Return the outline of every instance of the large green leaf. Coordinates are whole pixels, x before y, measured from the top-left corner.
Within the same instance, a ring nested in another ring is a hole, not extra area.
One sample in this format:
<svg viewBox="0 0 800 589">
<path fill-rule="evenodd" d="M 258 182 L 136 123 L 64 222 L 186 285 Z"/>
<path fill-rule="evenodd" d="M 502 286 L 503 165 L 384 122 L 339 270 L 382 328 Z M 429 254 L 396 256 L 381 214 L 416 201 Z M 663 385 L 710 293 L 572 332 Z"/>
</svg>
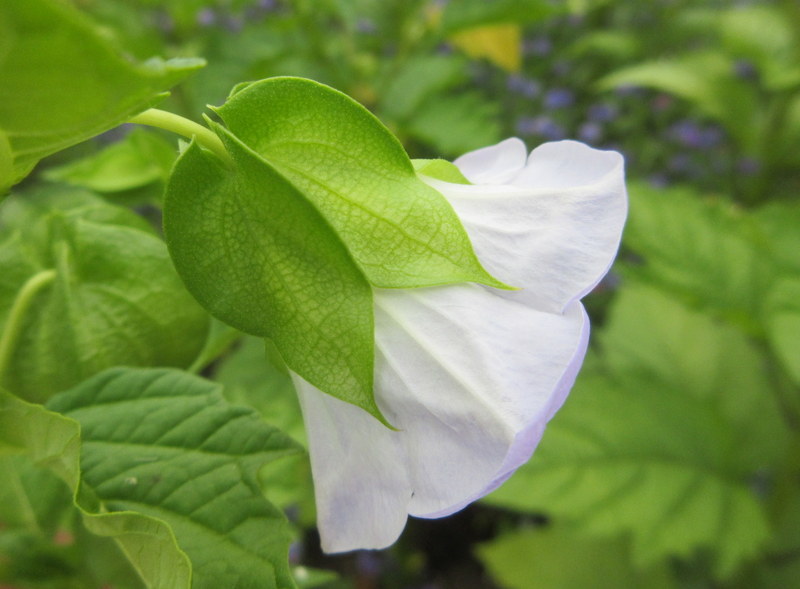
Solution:
<svg viewBox="0 0 800 589">
<path fill-rule="evenodd" d="M 423 103 L 408 124 L 408 133 L 432 145 L 438 152 L 455 157 L 465 152 L 496 143 L 501 139 L 501 133 L 499 111 L 497 104 L 487 100 L 476 92 L 464 92 L 451 96 L 433 98 Z"/>
<path fill-rule="evenodd" d="M 188 367 L 203 345 L 208 327 L 208 316 L 186 291 L 173 269 L 164 243 L 149 230 L 141 219 L 124 209 L 107 205 L 79 191 L 20 195 L 19 202 L 7 202 L 3 210 L 3 224 L 9 233 L 0 246 L 0 382 L 11 391 L 30 400 L 41 400 L 113 365 Z"/>
<path fill-rule="evenodd" d="M 645 565 L 670 556 L 691 556 L 701 549 L 714 551 L 716 572 L 723 577 L 763 548 L 769 534 L 766 516 L 751 481 L 769 472 L 781 461 L 788 435 L 770 389 L 770 380 L 760 353 L 736 330 L 689 310 L 653 288 L 629 286 L 616 297 L 609 324 L 602 336 L 605 364 L 591 363 L 579 379 L 568 403 L 554 419 L 532 461 L 487 499 L 491 503 L 528 511 L 550 513 L 576 523 L 584 531 L 608 535 L 632 534 L 634 561 Z"/>
<path fill-rule="evenodd" d="M 413 118 L 414 114 L 421 104 L 428 99 L 441 99 L 443 91 L 463 82 L 466 76 L 464 61 L 453 56 L 423 55 L 409 60 L 394 74 L 380 97 L 379 108 L 380 114 L 394 119 L 407 120 Z"/>
<path fill-rule="evenodd" d="M 659 190 L 640 184 L 632 184 L 630 188 L 631 206 L 625 234 L 625 244 L 642 259 L 640 263 L 624 266 L 627 273 L 647 280 L 679 295 L 693 306 L 708 309 L 755 332 L 761 329 L 756 320 L 760 313 L 764 294 L 772 277 L 772 267 L 764 262 L 764 255 L 747 236 L 756 230 L 748 218 L 726 201 L 704 200 L 695 193 L 684 189 Z"/>
<path fill-rule="evenodd" d="M 184 59 L 165 62 L 157 59 L 141 64 L 132 63 L 116 51 L 93 24 L 87 20 L 76 10 L 57 0 L 13 0 L 0 3 L 0 78 L 3 82 L 0 91 L 0 173 L 0 194 L 27 174 L 41 158 L 98 134 L 117 125 L 161 100 L 165 91 L 202 65 L 202 60 Z"/>
<path fill-rule="evenodd" d="M 278 428 L 303 446 L 307 445 L 305 428 L 298 398 L 290 377 L 271 342 L 247 336 L 238 347 L 220 362 L 215 373 L 215 380 L 224 386 L 224 395 L 231 403 L 246 404 L 256 409 L 267 423 Z M 262 476 L 269 476 L 269 499 L 279 507 L 292 508 L 299 521 L 310 526 L 314 526 L 315 508 L 310 464 L 306 453 L 270 464 L 262 472 Z"/>
<path fill-rule="evenodd" d="M 767 302 L 766 322 L 767 326 L 767 333 L 770 343 L 795 383 L 800 385 L 800 275 L 778 281 L 771 290 Z"/>
<path fill-rule="evenodd" d="M 0 451 L 26 454 L 36 463 L 51 470 L 66 482 L 75 497 L 76 504 L 83 508 L 85 525 L 96 534 L 115 538 L 150 587 L 161 589 L 190 589 L 191 569 L 187 556 L 178 548 L 172 533 L 166 524 L 152 518 L 131 513 L 99 513 L 99 504 L 89 490 L 80 486 L 80 425 L 73 420 L 45 409 L 41 406 L 26 403 L 0 389 Z"/>
<path fill-rule="evenodd" d="M 398 140 L 366 109 L 345 95 L 319 83 L 299 78 L 272 78 L 238 87 L 224 105 L 216 110 L 232 133 L 290 182 L 315 206 L 336 231 L 370 282 L 381 288 L 414 287 L 473 281 L 497 287 L 504 286 L 483 270 L 475 255 L 468 237 L 456 214 L 445 198 L 418 178 L 408 157 Z"/>
<path fill-rule="evenodd" d="M 632 565 L 626 541 L 590 538 L 563 527 L 548 527 L 535 529 L 523 529 L 503 535 L 493 541 L 479 546 L 478 553 L 481 559 L 488 567 L 493 577 L 507 589 L 529 589 L 534 586 L 538 589 L 614 589 L 642 587 L 650 589 L 666 589 L 676 586 L 670 578 L 668 568 L 664 565 L 651 567 L 647 570 L 638 570 Z"/>
<path fill-rule="evenodd" d="M 81 478 L 108 511 L 143 514 L 167 523 L 192 564 L 192 589 L 234 587 L 259 589 L 293 587 L 288 564 L 289 528 L 281 512 L 265 500 L 258 483 L 258 470 L 266 463 L 296 452 L 299 448 L 286 436 L 264 423 L 253 410 L 229 405 L 222 399 L 220 386 L 175 370 L 149 370 L 111 369 L 52 399 L 47 407 L 78 421 L 81 427 Z"/>
<path fill-rule="evenodd" d="M 787 440 L 787 433 L 772 387 L 772 379 L 763 353 L 740 330 L 676 303 L 673 298 L 663 291 L 634 285 L 619 296 L 612 309 L 612 321 L 600 336 L 607 365 L 616 380 L 632 391 L 655 384 L 657 388 L 681 393 L 693 403 L 698 403 L 717 415 L 715 421 L 727 424 L 731 444 L 727 449 L 717 445 L 719 451 L 727 450 L 725 471 L 743 475 L 774 466 L 783 454 Z"/>
<path fill-rule="evenodd" d="M 25 452 L 38 464 L 51 468 L 71 487 L 87 528 L 98 535 L 115 538 L 148 587 L 163 589 L 197 589 L 222 587 L 293 588 L 287 560 L 289 539 L 287 523 L 281 513 L 265 500 L 256 478 L 262 465 L 298 451 L 293 441 L 267 425 L 251 410 L 227 404 L 220 395 L 220 386 L 176 370 L 112 369 L 52 399 L 47 409 L 23 402 L 0 391 L 0 450 Z"/>
<path fill-rule="evenodd" d="M 297 189 L 228 132 L 219 131 L 234 162 L 232 170 L 193 143 L 180 157 L 168 186 L 164 214 L 165 233 L 174 264 L 191 292 L 214 316 L 247 333 L 273 339 L 289 367 L 322 390 L 380 415 L 372 392 L 374 355 L 372 296 L 371 288 L 334 231 Z"/>
<path fill-rule="evenodd" d="M 800 244 L 800 202 L 794 201 L 773 201 L 753 212 L 754 219 L 761 228 L 760 242 L 766 245 L 767 251 L 762 255 L 777 263 L 782 271 L 792 273 L 800 273 Z"/>
<path fill-rule="evenodd" d="M 100 537 L 87 532 L 80 522 L 70 489 L 62 480 L 49 469 L 37 466 L 27 455 L 0 456 L 0 467 L 4 475 L 0 479 L 0 521 L 4 522 L 0 530 L 0 586 L 22 586 L 32 589 L 76 589 L 111 586 L 121 589 L 144 589 L 142 581 L 113 539 Z"/>
</svg>

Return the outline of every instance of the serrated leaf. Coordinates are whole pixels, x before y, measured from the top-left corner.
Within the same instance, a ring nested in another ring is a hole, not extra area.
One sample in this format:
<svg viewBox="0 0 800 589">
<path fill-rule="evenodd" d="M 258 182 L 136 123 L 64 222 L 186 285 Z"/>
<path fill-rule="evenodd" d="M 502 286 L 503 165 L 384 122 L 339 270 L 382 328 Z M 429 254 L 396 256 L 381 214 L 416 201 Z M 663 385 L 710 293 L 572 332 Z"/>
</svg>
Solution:
<svg viewBox="0 0 800 589">
<path fill-rule="evenodd" d="M 153 60 L 136 65 L 120 55 L 89 20 L 70 6 L 54 0 L 25 0 L 0 3 L 0 79 L 4 80 L 0 104 L 0 135 L 4 136 L 11 149 L 12 163 L 0 163 L 0 171 L 11 167 L 11 175 L 0 176 L 0 194 L 27 174 L 41 158 L 98 134 L 119 124 L 163 99 L 165 91 L 203 64 L 202 60 Z M 0 159 L 6 150 L 0 146 Z"/>
<path fill-rule="evenodd" d="M 281 358 L 269 352 L 275 352 L 273 343 L 257 338 L 245 337 L 235 351 L 225 356 L 216 368 L 214 379 L 225 387 L 224 394 L 230 402 L 249 405 L 257 410 L 268 423 L 278 428 L 304 447 L 308 445 L 298 398 L 290 376 L 279 364 Z"/>
<path fill-rule="evenodd" d="M 488 499 L 490 503 L 556 515 L 578 524 L 583 531 L 614 536 L 631 533 L 634 560 L 642 566 L 673 556 L 689 556 L 701 549 L 713 550 L 717 576 L 729 576 L 739 564 L 761 551 L 770 533 L 765 513 L 750 480 L 776 466 L 785 450 L 786 430 L 769 389 L 769 377 L 759 351 L 737 331 L 685 308 L 653 289 L 639 286 L 626 288 L 617 296 L 602 342 L 606 362 L 579 377 L 568 404 L 555 416 L 533 460 Z"/>
<path fill-rule="evenodd" d="M 468 237 L 456 214 L 444 197 L 419 179 L 400 143 L 370 112 L 344 94 L 316 82 L 299 78 L 272 78 L 250 84 L 236 91 L 223 106 L 216 110 L 232 133 L 291 183 L 317 208 L 338 234 L 369 281 L 377 287 L 396 288 L 427 286 L 472 281 L 498 287 L 504 286 L 485 271 L 475 255 Z"/>
<path fill-rule="evenodd" d="M 304 447 L 307 445 L 306 433 L 298 397 L 289 375 L 272 343 L 248 336 L 241 342 L 239 347 L 220 362 L 215 373 L 215 380 L 224 386 L 224 396 L 232 403 L 245 404 L 256 409 L 267 423 L 278 428 Z M 315 514 L 314 496 L 310 465 L 307 455 L 303 454 L 270 465 L 262 471 L 262 476 L 270 476 L 269 499 L 278 506 L 284 508 L 292 507 L 300 522 L 313 526 Z"/>
<path fill-rule="evenodd" d="M 0 340 L 3 345 L 0 381 L 13 392 L 30 400 L 42 400 L 112 365 L 135 365 L 188 366 L 202 347 L 208 327 L 208 316 L 186 291 L 174 271 L 165 246 L 139 218 L 124 209 L 97 202 L 79 191 L 74 199 L 60 190 L 54 198 L 43 192 L 42 204 L 32 193 L 16 206 L 4 207 L 3 219 L 8 218 L 7 229 L 14 231 L 0 244 Z M 53 210 L 50 205 L 66 201 L 66 211 Z"/>
<path fill-rule="evenodd" d="M 12 586 L 23 583 L 25 587 L 47 589 L 112 586 L 121 589 L 144 589 L 141 579 L 124 556 L 113 539 L 96 536 L 85 531 L 80 521 L 79 511 L 74 504 L 71 489 L 49 469 L 36 466 L 28 456 L 13 455 L 0 458 L 0 468 L 4 475 L 0 479 L 0 520 L 3 524 L 0 530 L 0 582 Z M 4 448 L 0 441 L 0 454 Z"/>
<path fill-rule="evenodd" d="M 67 483 L 75 498 L 75 502 L 83 511 L 85 525 L 97 535 L 115 537 L 142 576 L 152 587 L 162 589 L 189 589 L 191 572 L 188 560 L 178 547 L 168 527 L 160 521 L 130 513 L 97 514 L 97 502 L 81 489 L 79 493 L 80 473 L 80 428 L 77 422 L 37 405 L 26 403 L 0 389 L 0 450 L 26 454 L 36 463 L 51 470 Z"/>
<path fill-rule="evenodd" d="M 294 587 L 288 564 L 289 528 L 281 512 L 265 500 L 258 484 L 257 473 L 264 464 L 298 451 L 298 447 L 286 436 L 264 423 L 254 411 L 225 403 L 218 385 L 175 370 L 111 369 L 50 400 L 47 407 L 77 421 L 81 427 L 81 477 L 107 511 L 126 513 L 133 518 L 143 515 L 166 523 L 192 564 L 192 589 L 235 587 L 256 589 Z"/>
<path fill-rule="evenodd" d="M 157 182 L 165 182 L 178 152 L 172 144 L 155 133 L 138 127 L 120 141 L 109 146 L 95 154 L 46 171 L 44 175 L 51 180 L 60 181 L 104 193 L 111 193 L 129 190 Z"/>
<path fill-rule="evenodd" d="M 164 213 L 164 228 L 173 262 L 190 291 L 214 316 L 244 332 L 273 339 L 288 366 L 323 391 L 360 406 L 380 417 L 372 392 L 374 355 L 372 297 L 371 288 L 336 234 L 311 204 L 306 201 L 296 188 L 228 132 L 219 132 L 234 161 L 232 170 L 193 143 L 181 154 L 168 185 Z"/>
<path fill-rule="evenodd" d="M 458 2 L 446 5 L 441 21 L 441 26 L 446 34 L 473 27 L 501 23 L 509 23 L 528 24 L 542 20 L 560 13 L 566 7 L 539 0 L 494 0 L 490 2 L 483 0 L 462 0 Z"/>
<path fill-rule="evenodd" d="M 627 544 L 623 539 L 608 540 L 588 537 L 563 527 L 548 526 L 547 528 L 523 529 L 503 535 L 493 541 L 479 545 L 477 551 L 480 558 L 488 567 L 493 577 L 506 589 L 529 589 L 534 579 L 536 589 L 613 589 L 642 587 L 664 589 L 675 587 L 666 566 L 656 566 L 646 570 L 639 570 L 633 566 Z"/>
<path fill-rule="evenodd" d="M 288 546 L 287 525 L 281 513 L 265 500 L 255 480 L 259 466 L 298 450 L 288 438 L 263 423 L 253 411 L 229 405 L 221 398 L 218 385 L 175 370 L 114 369 L 103 373 L 52 400 L 50 407 L 61 414 L 20 400 L 0 389 L 0 451 L 27 453 L 37 464 L 50 468 L 68 484 L 83 515 L 84 525 L 95 534 L 115 538 L 148 587 L 155 589 L 215 589 L 219 587 L 293 588 L 287 560 Z"/>
</svg>

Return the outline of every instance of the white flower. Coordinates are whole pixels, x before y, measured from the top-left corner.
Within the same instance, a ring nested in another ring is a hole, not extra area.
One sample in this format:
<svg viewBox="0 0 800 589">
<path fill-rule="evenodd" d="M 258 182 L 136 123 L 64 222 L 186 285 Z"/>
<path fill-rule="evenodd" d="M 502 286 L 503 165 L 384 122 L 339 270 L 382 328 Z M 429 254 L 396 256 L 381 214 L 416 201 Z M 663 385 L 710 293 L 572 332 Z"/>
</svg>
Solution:
<svg viewBox="0 0 800 589">
<path fill-rule="evenodd" d="M 386 547 L 398 538 L 409 515 L 431 518 L 449 515 L 496 488 L 529 458 L 541 438 L 546 423 L 561 406 L 576 377 L 587 346 L 589 323 L 580 301 L 606 273 L 616 253 L 627 209 L 622 158 L 618 153 L 596 150 L 572 141 L 543 144 L 528 156 L 523 142 L 514 138 L 465 155 L 454 162 L 473 185 L 460 185 L 425 179 L 449 200 L 462 221 L 485 268 L 497 278 L 522 290 L 502 291 L 472 284 L 405 290 L 375 290 L 376 359 L 375 392 L 379 408 L 398 431 L 389 430 L 361 409 L 324 394 L 294 374 L 308 433 L 322 547 L 327 552 Z"/>
</svg>

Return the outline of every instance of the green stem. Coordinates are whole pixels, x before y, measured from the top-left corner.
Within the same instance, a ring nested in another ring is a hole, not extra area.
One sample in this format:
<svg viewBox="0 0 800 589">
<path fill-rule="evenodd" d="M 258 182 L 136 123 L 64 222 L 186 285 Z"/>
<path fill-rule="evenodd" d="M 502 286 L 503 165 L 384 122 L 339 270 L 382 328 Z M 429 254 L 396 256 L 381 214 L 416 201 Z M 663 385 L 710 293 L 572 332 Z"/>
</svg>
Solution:
<svg viewBox="0 0 800 589">
<path fill-rule="evenodd" d="M 231 158 L 219 137 L 206 127 L 178 115 L 157 109 L 149 109 L 131 118 L 128 122 L 156 127 L 170 131 L 188 138 L 196 138 L 199 144 L 213 152 L 224 161 L 230 162 Z"/>
<path fill-rule="evenodd" d="M 23 325 L 26 314 L 36 294 L 43 288 L 53 282 L 56 276 L 56 270 L 51 269 L 40 272 L 31 277 L 22 287 L 18 293 L 11 307 L 0 341 L 0 378 L 4 375 L 9 364 Z"/>
</svg>

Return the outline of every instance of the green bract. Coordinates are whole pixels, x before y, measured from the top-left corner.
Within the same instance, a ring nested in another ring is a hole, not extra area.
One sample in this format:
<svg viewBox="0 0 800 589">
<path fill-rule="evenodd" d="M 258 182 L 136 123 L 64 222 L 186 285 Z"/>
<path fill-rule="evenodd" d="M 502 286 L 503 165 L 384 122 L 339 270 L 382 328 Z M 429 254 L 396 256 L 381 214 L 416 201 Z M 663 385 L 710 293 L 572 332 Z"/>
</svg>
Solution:
<svg viewBox="0 0 800 589">
<path fill-rule="evenodd" d="M 0 194 L 25 176 L 41 158 L 110 129 L 161 100 L 165 91 L 203 64 L 203 60 L 187 59 L 167 61 L 151 60 L 143 64 L 135 64 L 121 56 L 90 22 L 74 9 L 52 0 L 12 0 L 0 3 L 0 156 Z"/>
<path fill-rule="evenodd" d="M 444 197 L 417 178 L 413 166 L 399 141 L 366 109 L 345 95 L 314 81 L 296 78 L 273 78 L 238 87 L 223 107 L 216 109 L 230 131 L 293 184 L 312 202 L 340 236 L 372 285 L 387 288 L 405 288 L 471 281 L 503 287 L 481 267 L 458 217 Z"/>
<path fill-rule="evenodd" d="M 289 368 L 322 390 L 381 417 L 372 392 L 374 353 L 371 287 L 404 288 L 472 281 L 504 288 L 481 267 L 460 220 L 444 197 L 419 179 L 401 144 L 374 116 L 347 96 L 313 81 L 296 78 L 275 78 L 238 86 L 226 104 L 216 110 L 228 127 L 211 124 L 234 160 L 231 166 L 192 144 L 178 160 L 167 191 L 164 222 L 167 240 L 176 268 L 195 297 L 215 316 L 248 333 L 273 339 Z"/>
<path fill-rule="evenodd" d="M 0 244 L 0 382 L 13 392 L 29 400 L 41 400 L 104 369 L 116 365 L 188 366 L 202 347 L 208 327 L 208 316 L 184 289 L 172 267 L 164 243 L 149 230 L 141 218 L 127 210 L 107 204 L 81 191 L 31 193 L 8 199 L 0 220 L 4 238 Z"/>
<path fill-rule="evenodd" d="M 178 161 L 168 187 L 164 213 L 166 237 L 174 263 L 190 291 L 213 315 L 247 333 L 273 339 L 288 365 L 307 380 L 345 400 L 380 415 L 372 396 L 373 340 L 372 295 L 368 284 L 334 231 L 299 191 L 230 134 L 221 133 L 235 164 L 232 170 L 222 165 L 216 157 L 192 143 Z"/>
</svg>

